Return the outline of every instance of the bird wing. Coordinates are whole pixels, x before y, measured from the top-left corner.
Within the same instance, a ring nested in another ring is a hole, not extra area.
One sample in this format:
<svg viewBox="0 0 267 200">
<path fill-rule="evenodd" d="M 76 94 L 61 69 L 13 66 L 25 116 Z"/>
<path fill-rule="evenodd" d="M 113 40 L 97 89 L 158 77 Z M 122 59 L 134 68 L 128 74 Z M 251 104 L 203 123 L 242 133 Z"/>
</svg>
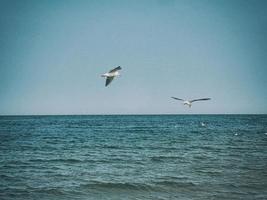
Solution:
<svg viewBox="0 0 267 200">
<path fill-rule="evenodd" d="M 113 73 L 117 71 L 123 69 L 119 66 L 109 71 L 109 73 Z"/>
<path fill-rule="evenodd" d="M 211 98 L 203 98 L 199 99 L 196 99 L 188 101 L 191 102 L 191 103 L 196 101 L 200 101 L 211 100 Z"/>
<path fill-rule="evenodd" d="M 107 86 L 111 83 L 114 78 L 115 77 L 107 77 L 106 80 L 105 86 Z"/>
<path fill-rule="evenodd" d="M 170 97 L 176 100 L 184 101 L 185 100 L 178 98 L 174 97 Z"/>
</svg>

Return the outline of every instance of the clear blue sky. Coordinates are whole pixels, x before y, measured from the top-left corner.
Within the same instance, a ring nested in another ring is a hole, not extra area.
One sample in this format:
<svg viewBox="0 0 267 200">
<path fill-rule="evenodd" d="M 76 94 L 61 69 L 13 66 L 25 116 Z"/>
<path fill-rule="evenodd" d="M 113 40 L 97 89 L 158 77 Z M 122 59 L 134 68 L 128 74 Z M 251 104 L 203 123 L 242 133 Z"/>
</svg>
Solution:
<svg viewBox="0 0 267 200">
<path fill-rule="evenodd" d="M 237 113 L 267 113 L 267 1 L 253 0 L 176 0 L 132 1 L 100 0 L 90 1 L 58 0 L 28 1 L 0 0 L 0 114 L 146 114 Z M 112 82 L 108 88 L 104 87 L 104 80 L 100 75 L 118 65 L 122 66 L 122 76 Z M 212 97 L 210 102 L 198 102 L 190 109 L 171 99 L 171 95 L 182 98 L 189 98 Z"/>
</svg>

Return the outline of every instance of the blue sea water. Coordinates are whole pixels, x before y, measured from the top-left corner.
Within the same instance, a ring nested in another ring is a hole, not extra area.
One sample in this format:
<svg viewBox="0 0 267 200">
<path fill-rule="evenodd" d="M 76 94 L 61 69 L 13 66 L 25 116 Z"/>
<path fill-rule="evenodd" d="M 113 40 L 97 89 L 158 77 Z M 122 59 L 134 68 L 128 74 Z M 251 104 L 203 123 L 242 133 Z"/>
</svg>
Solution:
<svg viewBox="0 0 267 200">
<path fill-rule="evenodd" d="M 13 199 L 105 199 L 198 199 L 267 199 L 267 115 L 117 115 L 103 116 L 0 116 L 0 200 Z"/>
</svg>

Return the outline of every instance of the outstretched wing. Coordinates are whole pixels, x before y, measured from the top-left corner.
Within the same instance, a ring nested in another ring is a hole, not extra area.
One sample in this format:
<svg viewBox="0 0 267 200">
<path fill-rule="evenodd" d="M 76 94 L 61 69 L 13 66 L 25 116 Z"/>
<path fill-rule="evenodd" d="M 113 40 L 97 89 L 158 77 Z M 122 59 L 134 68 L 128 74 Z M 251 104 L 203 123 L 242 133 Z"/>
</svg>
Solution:
<svg viewBox="0 0 267 200">
<path fill-rule="evenodd" d="M 114 78 L 115 77 L 107 77 L 106 80 L 105 86 L 107 86 L 111 83 Z"/>
<path fill-rule="evenodd" d="M 122 69 L 120 66 L 117 67 L 109 71 L 109 73 L 112 73 Z"/>
<path fill-rule="evenodd" d="M 176 100 L 184 101 L 185 100 L 178 98 L 174 97 L 170 97 Z"/>
<path fill-rule="evenodd" d="M 190 100 L 191 103 L 196 101 L 200 101 L 211 100 L 211 98 L 200 98 L 202 99 L 198 99 Z"/>
</svg>

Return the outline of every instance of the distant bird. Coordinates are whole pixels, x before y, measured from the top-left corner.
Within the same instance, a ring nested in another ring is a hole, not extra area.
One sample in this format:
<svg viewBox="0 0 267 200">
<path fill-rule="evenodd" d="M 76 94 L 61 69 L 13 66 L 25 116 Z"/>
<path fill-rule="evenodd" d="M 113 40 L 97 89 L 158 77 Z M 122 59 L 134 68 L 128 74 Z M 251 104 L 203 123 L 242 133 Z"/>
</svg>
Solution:
<svg viewBox="0 0 267 200">
<path fill-rule="evenodd" d="M 106 81 L 105 86 L 108 86 L 112 81 L 115 77 L 120 75 L 119 72 L 119 70 L 123 69 L 119 66 L 115 68 L 106 73 L 101 75 L 101 76 L 106 78 Z"/>
<path fill-rule="evenodd" d="M 174 97 L 171 97 L 176 100 L 183 101 L 184 106 L 185 105 L 189 105 L 187 106 L 191 107 L 193 102 L 198 101 L 212 100 L 210 99 L 212 98 L 205 98 L 190 100 L 186 100 Z"/>
</svg>

